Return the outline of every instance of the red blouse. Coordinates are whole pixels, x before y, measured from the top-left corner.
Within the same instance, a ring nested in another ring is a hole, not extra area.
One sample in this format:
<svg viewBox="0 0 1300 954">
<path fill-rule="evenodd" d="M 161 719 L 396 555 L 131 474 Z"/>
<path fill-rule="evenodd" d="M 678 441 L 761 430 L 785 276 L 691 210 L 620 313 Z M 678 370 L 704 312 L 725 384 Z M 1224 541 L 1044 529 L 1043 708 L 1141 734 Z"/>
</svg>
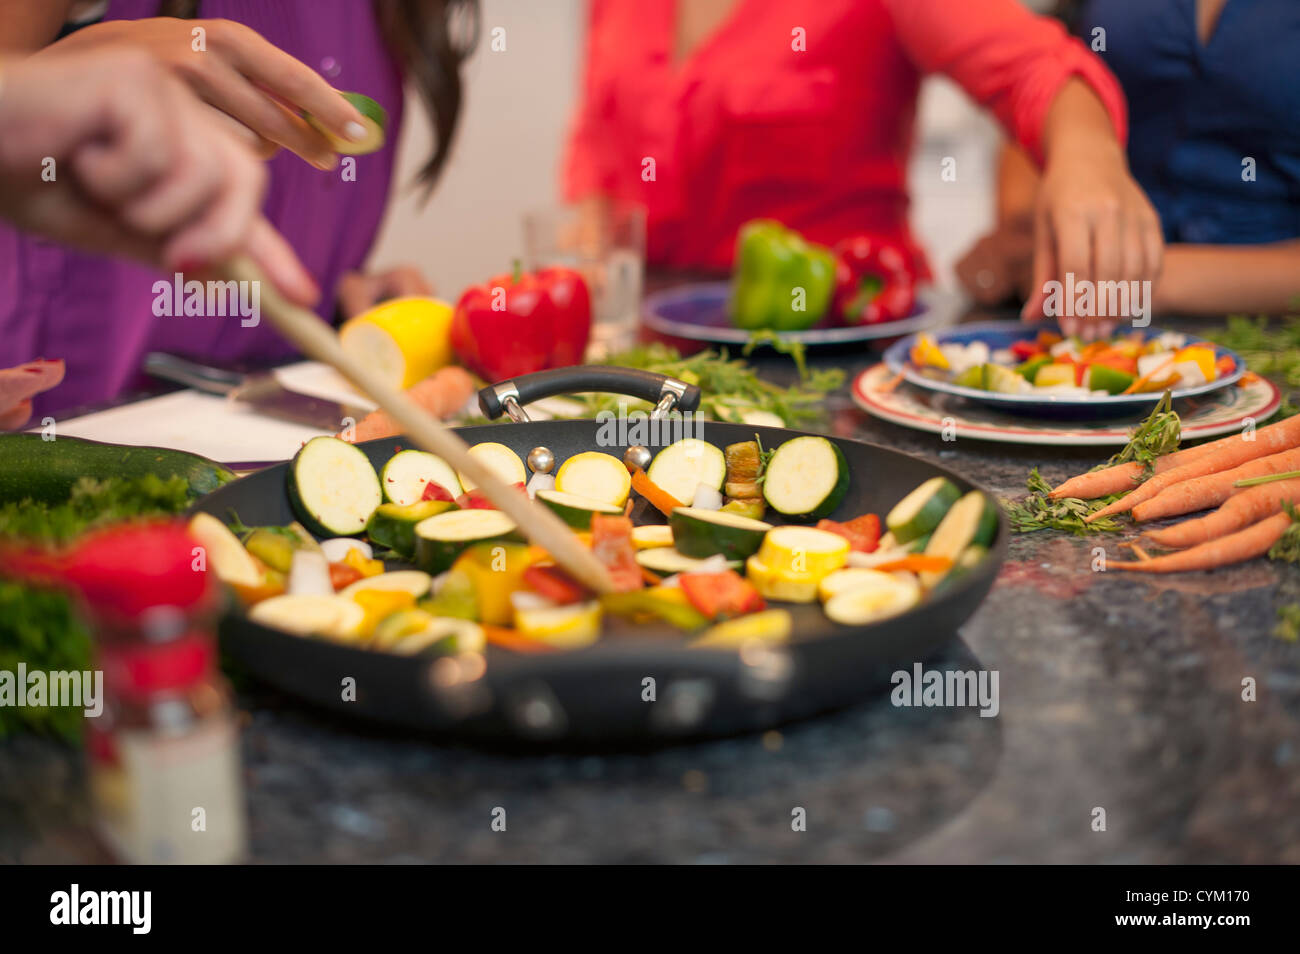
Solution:
<svg viewBox="0 0 1300 954">
<path fill-rule="evenodd" d="M 674 63 L 676 0 L 591 0 L 584 81 L 563 171 L 565 193 L 571 200 L 595 193 L 641 202 L 648 208 L 648 260 L 655 265 L 729 267 L 737 228 L 750 217 L 774 217 L 817 241 L 828 243 L 862 229 L 908 241 L 906 174 L 921 74 L 944 72 L 996 115 L 1013 139 L 1041 159 L 1041 134 L 1049 104 L 1069 77 L 1078 76 L 1091 85 L 1107 108 L 1122 142 L 1126 131 L 1125 105 L 1119 86 L 1105 66 L 1056 22 L 1033 14 L 1014 0 L 825 0 L 797 5 L 786 0 L 740 0 L 724 22 L 680 63 Z"/>
</svg>

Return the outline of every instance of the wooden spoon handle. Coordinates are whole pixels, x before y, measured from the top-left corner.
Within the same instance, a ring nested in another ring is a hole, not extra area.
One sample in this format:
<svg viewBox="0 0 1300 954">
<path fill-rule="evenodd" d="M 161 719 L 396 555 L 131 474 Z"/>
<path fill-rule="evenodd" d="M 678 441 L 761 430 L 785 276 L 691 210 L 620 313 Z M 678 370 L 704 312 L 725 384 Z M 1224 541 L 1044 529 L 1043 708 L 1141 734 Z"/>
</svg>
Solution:
<svg viewBox="0 0 1300 954">
<path fill-rule="evenodd" d="M 381 376 L 343 350 L 334 331 L 314 314 L 285 300 L 251 260 L 241 257 L 226 264 L 224 271 L 233 280 L 259 282 L 261 309 L 278 331 L 308 356 L 334 367 L 387 412 L 415 444 L 442 457 L 455 469 L 467 475 L 491 502 L 514 520 L 519 528 L 532 542 L 548 551 L 574 578 L 597 593 L 613 592 L 613 583 L 606 568 L 554 513 L 530 499 L 515 487 L 507 484 L 470 454 L 467 443 Z"/>
</svg>

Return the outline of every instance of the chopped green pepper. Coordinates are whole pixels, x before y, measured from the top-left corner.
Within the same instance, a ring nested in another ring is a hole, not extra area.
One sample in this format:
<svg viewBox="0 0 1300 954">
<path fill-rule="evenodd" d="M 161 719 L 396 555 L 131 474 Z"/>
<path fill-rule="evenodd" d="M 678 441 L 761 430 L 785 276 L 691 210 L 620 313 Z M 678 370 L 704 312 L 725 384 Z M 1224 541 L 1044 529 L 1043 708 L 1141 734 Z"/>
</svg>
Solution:
<svg viewBox="0 0 1300 954">
<path fill-rule="evenodd" d="M 806 241 L 797 233 L 772 220 L 759 219 L 746 223 L 739 232 L 728 312 L 734 325 L 746 329 L 769 328 L 780 331 L 804 330 L 814 325 L 825 316 L 833 300 L 836 284 L 836 258 L 829 248 Z"/>
</svg>

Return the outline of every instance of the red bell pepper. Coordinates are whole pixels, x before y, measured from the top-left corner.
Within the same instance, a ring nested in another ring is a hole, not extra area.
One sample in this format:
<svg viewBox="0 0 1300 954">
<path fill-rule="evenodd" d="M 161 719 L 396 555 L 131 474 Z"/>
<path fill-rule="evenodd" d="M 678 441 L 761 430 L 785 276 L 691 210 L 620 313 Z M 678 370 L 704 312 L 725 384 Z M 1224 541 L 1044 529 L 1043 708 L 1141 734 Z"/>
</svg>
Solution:
<svg viewBox="0 0 1300 954">
<path fill-rule="evenodd" d="M 634 545 L 632 541 L 632 521 L 627 517 L 593 513 L 591 524 L 591 548 L 594 555 L 608 570 L 616 592 L 626 592 L 641 589 L 643 580 L 640 566 L 636 561 Z"/>
<path fill-rule="evenodd" d="M 679 578 L 680 585 L 689 602 L 701 613 L 711 619 L 739 616 L 765 609 L 765 601 L 755 587 L 732 569 L 717 573 L 684 573 Z"/>
<path fill-rule="evenodd" d="M 839 535 L 849 541 L 851 550 L 866 553 L 874 552 L 878 547 L 881 534 L 881 523 L 877 514 L 866 514 L 843 523 L 825 519 L 818 521 L 817 528 Z"/>
<path fill-rule="evenodd" d="M 591 329 L 591 303 L 587 283 L 576 270 L 560 267 L 545 268 L 534 273 L 522 273 L 517 263 L 513 274 L 499 275 L 464 292 L 457 305 L 450 330 L 451 345 L 461 362 L 488 381 L 498 381 L 550 368 L 581 364 Z"/>
<path fill-rule="evenodd" d="M 425 487 L 421 496 L 421 501 L 438 501 L 455 502 L 455 497 L 446 487 L 434 481 L 426 481 Z"/>
<path fill-rule="evenodd" d="M 860 234 L 843 240 L 833 248 L 838 258 L 836 306 L 843 321 L 850 325 L 867 325 L 899 320 L 910 315 L 915 302 L 916 275 L 909 252 L 901 244 Z"/>
<path fill-rule="evenodd" d="M 535 565 L 527 568 L 523 574 L 523 583 L 535 592 L 557 604 L 566 605 L 583 601 L 588 595 L 588 591 L 580 584 L 575 581 L 563 570 L 555 566 L 541 566 Z"/>
</svg>

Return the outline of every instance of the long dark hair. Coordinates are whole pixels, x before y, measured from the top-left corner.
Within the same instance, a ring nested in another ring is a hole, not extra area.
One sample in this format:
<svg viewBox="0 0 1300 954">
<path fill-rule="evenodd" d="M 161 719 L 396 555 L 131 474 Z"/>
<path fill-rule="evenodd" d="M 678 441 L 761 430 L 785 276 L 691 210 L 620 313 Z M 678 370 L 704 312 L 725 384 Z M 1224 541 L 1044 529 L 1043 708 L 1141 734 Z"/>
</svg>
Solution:
<svg viewBox="0 0 1300 954">
<path fill-rule="evenodd" d="M 481 22 L 478 0 L 373 0 L 376 18 L 389 49 L 401 68 L 404 76 L 414 84 L 435 133 L 434 151 L 419 171 L 416 180 L 425 187 L 426 197 L 438 178 L 452 145 L 462 106 L 461 66 L 477 45 Z M 160 0 L 159 15 L 193 20 L 198 14 L 201 0 Z"/>
</svg>

